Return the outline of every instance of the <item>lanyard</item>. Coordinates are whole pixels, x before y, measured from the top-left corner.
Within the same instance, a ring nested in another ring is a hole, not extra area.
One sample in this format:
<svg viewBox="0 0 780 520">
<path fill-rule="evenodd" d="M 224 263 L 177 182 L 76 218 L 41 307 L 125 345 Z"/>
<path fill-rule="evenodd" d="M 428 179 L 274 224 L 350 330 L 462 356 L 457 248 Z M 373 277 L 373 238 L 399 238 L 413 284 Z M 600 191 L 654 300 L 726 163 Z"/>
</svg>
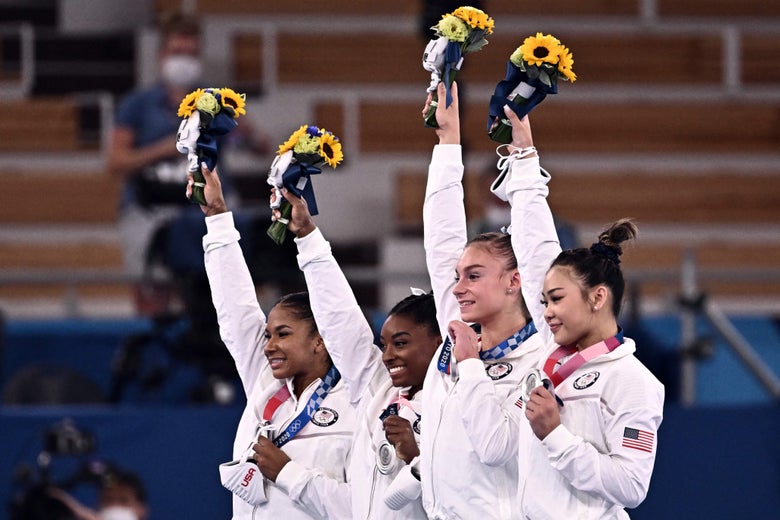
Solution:
<svg viewBox="0 0 780 520">
<path fill-rule="evenodd" d="M 502 358 L 520 346 L 527 339 L 537 332 L 536 328 L 532 320 L 521 329 L 498 345 L 486 351 L 480 351 L 479 356 L 483 361 L 497 360 Z M 437 364 L 438 370 L 443 373 L 450 374 L 451 368 L 450 368 L 452 353 L 452 343 L 449 337 L 447 337 L 440 353 Z"/>
<path fill-rule="evenodd" d="M 379 420 L 382 421 L 391 415 L 400 415 L 400 408 L 405 407 L 409 408 L 417 417 L 419 419 L 421 418 L 421 414 L 417 412 L 411 402 L 404 396 L 399 394 L 398 398 L 395 399 L 384 409 L 379 417 Z"/>
<path fill-rule="evenodd" d="M 601 355 L 611 352 L 624 342 L 624 338 L 622 329 L 620 329 L 617 335 L 583 349 L 564 363 L 555 371 L 555 365 L 564 357 L 571 354 L 576 351 L 576 346 L 572 345 L 561 346 L 552 353 L 544 364 L 544 371 L 550 378 L 555 388 L 559 386 L 561 382 L 583 365 Z"/>
<path fill-rule="evenodd" d="M 287 427 L 283 432 L 271 441 L 278 447 L 281 447 L 292 439 L 311 419 L 313 415 L 327 396 L 330 390 L 337 384 L 341 377 L 334 364 L 332 365 L 328 372 L 313 393 L 306 406 L 301 412 Z M 269 400 L 265 405 L 262 416 L 265 424 L 269 423 L 275 412 L 291 395 L 286 383 Z"/>
</svg>

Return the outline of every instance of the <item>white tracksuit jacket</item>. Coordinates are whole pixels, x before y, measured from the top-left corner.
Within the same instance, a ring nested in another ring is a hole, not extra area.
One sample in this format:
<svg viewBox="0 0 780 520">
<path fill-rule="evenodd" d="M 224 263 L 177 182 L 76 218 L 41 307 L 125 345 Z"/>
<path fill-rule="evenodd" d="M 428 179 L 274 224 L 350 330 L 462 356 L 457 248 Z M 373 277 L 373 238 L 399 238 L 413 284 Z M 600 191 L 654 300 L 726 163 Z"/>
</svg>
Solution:
<svg viewBox="0 0 780 520">
<path fill-rule="evenodd" d="M 584 519 L 628 519 L 623 507 L 635 508 L 646 496 L 654 463 L 657 441 L 657 431 L 662 419 L 664 395 L 663 385 L 634 357 L 635 345 L 632 339 L 626 338 L 623 344 L 612 352 L 598 357 L 580 367 L 556 388 L 556 395 L 565 402 L 560 415 L 562 423 L 541 442 L 533 433 L 524 413 L 523 402 L 515 409 L 521 423 L 520 434 L 518 503 L 521 509 L 514 517 L 531 520 Z M 550 265 L 538 265 L 530 259 L 542 248 L 557 257 L 554 224 L 544 193 L 528 189 L 528 180 L 515 160 L 505 190 L 512 208 L 512 240 L 521 273 L 537 269 L 546 272 Z M 526 300 L 547 345 L 537 367 L 542 368 L 546 359 L 557 347 L 544 320 L 535 318 L 543 309 L 532 309 L 540 304 L 537 297 Z"/>
<path fill-rule="evenodd" d="M 355 388 L 347 377 L 342 376 L 342 380 L 333 388 L 321 404 L 320 412 L 332 411 L 319 426 L 311 421 L 282 449 L 292 460 L 282 469 L 275 483 L 267 482 L 267 503 L 255 507 L 233 496 L 233 518 L 237 520 L 252 519 L 347 519 L 351 517 L 348 491 L 345 487 L 347 465 L 357 420 L 356 405 L 361 397 L 351 390 Z M 284 384 L 291 385 L 291 381 L 281 381 L 274 378 L 264 353 L 266 317 L 258 304 L 253 283 L 238 243 L 240 237 L 230 212 L 206 218 L 207 232 L 203 239 L 206 268 L 219 323 L 221 337 L 234 359 L 247 397 L 247 405 L 239 423 L 233 447 L 233 458 L 238 459 L 255 440 L 255 430 L 267 400 Z M 343 342 L 358 345 L 372 344 L 374 338 L 369 327 L 359 327 L 365 320 L 359 307 L 345 295 L 340 279 L 327 269 L 321 270 L 304 267 L 313 311 L 318 327 L 327 347 Z M 272 423 L 282 430 L 296 417 L 320 382 L 319 378 L 307 388 L 299 401 L 292 396 L 276 411 Z M 303 239 L 317 240 L 318 230 Z M 357 346 L 348 346 L 341 350 L 357 350 Z M 340 360 L 332 356 L 338 369 Z"/>
<path fill-rule="evenodd" d="M 424 419 L 421 426 L 421 456 L 414 463 L 419 470 L 424 508 L 431 519 L 509 519 L 517 512 L 517 492 L 519 425 L 514 403 L 519 382 L 531 367 L 536 365 L 543 342 L 536 333 L 504 358 L 490 362 L 472 359 L 457 364 L 458 378 L 439 372 L 437 366 L 440 348 L 429 367 L 423 389 Z M 426 259 L 437 306 L 437 316 L 443 337 L 451 320 L 460 318 L 459 308 L 453 293 L 455 266 L 467 242 L 462 183 L 463 168 L 460 145 L 436 145 L 429 170 L 424 209 L 424 219 Z M 544 269 L 526 274 L 521 271 L 523 293 L 528 303 L 530 294 L 538 301 L 542 285 Z M 539 173 L 539 163 L 537 157 L 518 161 L 518 166 L 528 170 L 542 190 L 546 181 Z M 534 258 L 539 263 L 549 265 L 553 257 Z"/>
</svg>

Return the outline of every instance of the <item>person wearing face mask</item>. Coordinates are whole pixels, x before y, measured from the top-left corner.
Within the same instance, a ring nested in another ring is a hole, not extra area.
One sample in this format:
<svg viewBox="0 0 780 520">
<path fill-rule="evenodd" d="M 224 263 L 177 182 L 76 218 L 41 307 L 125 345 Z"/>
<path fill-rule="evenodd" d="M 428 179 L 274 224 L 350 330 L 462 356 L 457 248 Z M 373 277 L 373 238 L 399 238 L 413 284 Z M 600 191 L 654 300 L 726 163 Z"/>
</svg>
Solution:
<svg viewBox="0 0 780 520">
<path fill-rule="evenodd" d="M 98 492 L 98 501 L 97 510 L 87 507 L 68 493 L 58 488 L 52 488 L 48 490 L 49 495 L 63 503 L 72 514 L 76 520 L 148 520 L 149 514 L 146 491 L 142 481 L 138 475 L 130 471 L 117 468 L 113 468 L 102 476 Z"/>
<path fill-rule="evenodd" d="M 122 244 L 126 273 L 135 276 L 143 275 L 146 265 L 147 255 L 154 233 L 189 205 L 183 195 L 182 163 L 185 159 L 176 149 L 176 135 L 180 122 L 177 112 L 178 106 L 185 95 L 199 86 L 202 74 L 200 58 L 199 25 L 197 19 L 174 12 L 163 17 L 159 26 L 160 40 L 158 55 L 159 79 L 155 84 L 129 93 L 120 103 L 116 112 L 108 156 L 108 168 L 111 173 L 122 177 L 123 184 L 119 206 L 118 226 Z"/>
</svg>

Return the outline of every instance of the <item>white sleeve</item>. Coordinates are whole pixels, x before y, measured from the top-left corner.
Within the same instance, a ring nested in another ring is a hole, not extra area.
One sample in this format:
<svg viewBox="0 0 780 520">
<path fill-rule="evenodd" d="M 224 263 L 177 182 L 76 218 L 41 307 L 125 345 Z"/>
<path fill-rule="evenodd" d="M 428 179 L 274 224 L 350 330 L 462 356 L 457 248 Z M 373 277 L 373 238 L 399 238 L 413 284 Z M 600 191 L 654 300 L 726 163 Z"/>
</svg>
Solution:
<svg viewBox="0 0 780 520">
<path fill-rule="evenodd" d="M 540 169 L 538 156 L 513 161 L 506 189 L 509 202 L 511 206 L 511 237 L 521 279 L 522 293 L 529 311 L 538 331 L 543 334 L 546 342 L 551 341 L 551 334 L 544 319 L 544 307 L 540 302 L 543 288 L 544 278 L 552 262 L 561 251 L 552 215 L 546 200 L 549 191 L 547 186 L 550 176 Z"/>
<path fill-rule="evenodd" d="M 282 469 L 277 476 L 275 484 L 294 501 L 307 509 L 313 516 L 324 520 L 341 518 L 346 519 L 352 517 L 350 487 L 348 483 L 338 481 L 325 475 L 318 470 L 309 468 L 290 460 Z"/>
<path fill-rule="evenodd" d="M 206 270 L 211 290 L 212 300 L 216 311 L 221 338 L 233 358 L 247 397 L 251 395 L 260 380 L 260 374 L 267 361 L 263 351 L 266 317 L 258 303 L 254 284 L 239 244 L 240 234 L 235 228 L 231 211 L 206 218 L 207 233 L 203 238 L 204 258 Z"/>
<path fill-rule="evenodd" d="M 417 501 L 421 501 L 422 488 L 420 479 L 414 476 L 413 469 L 416 469 L 419 462 L 419 457 L 417 457 L 402 468 L 387 488 L 383 498 L 385 505 L 392 510 L 399 510 L 411 503 Z"/>
<path fill-rule="evenodd" d="M 457 400 L 463 423 L 472 447 L 482 463 L 491 466 L 500 466 L 518 457 L 519 431 L 516 416 L 507 412 L 504 408 L 507 398 L 498 393 L 496 385 L 486 374 L 484 363 L 478 359 L 467 359 L 459 362 L 460 378 L 452 397 Z"/>
<path fill-rule="evenodd" d="M 427 268 L 430 276 L 439 325 L 442 337 L 446 337 L 450 320 L 461 318 L 457 302 L 452 293 L 455 282 L 455 268 L 467 241 L 467 232 L 463 188 L 461 183 L 464 169 L 462 162 L 460 145 L 436 145 L 433 150 L 432 159 L 429 167 L 425 198 L 423 209 L 424 241 Z"/>
<path fill-rule="evenodd" d="M 298 263 L 305 277 L 312 309 L 319 332 L 332 359 L 342 376 L 349 391 L 350 401 L 354 403 L 373 395 L 384 377 L 388 377 L 381 361 L 381 351 L 373 344 L 374 334 L 357 302 L 346 278 L 332 254 L 330 245 L 317 227 L 313 232 L 302 238 L 295 238 L 298 249 Z"/>
<path fill-rule="evenodd" d="M 652 388 L 648 386 L 644 395 L 645 404 L 632 403 L 632 407 L 616 411 L 603 428 L 609 447 L 609 453 L 600 453 L 594 446 L 560 425 L 541 442 L 547 451 L 549 461 L 576 489 L 597 495 L 608 501 L 629 508 L 636 508 L 644 499 L 648 490 L 655 459 L 657 444 L 657 432 L 662 420 L 663 400 L 663 389 L 660 384 Z M 635 433 L 639 436 L 637 440 L 627 437 Z"/>
</svg>

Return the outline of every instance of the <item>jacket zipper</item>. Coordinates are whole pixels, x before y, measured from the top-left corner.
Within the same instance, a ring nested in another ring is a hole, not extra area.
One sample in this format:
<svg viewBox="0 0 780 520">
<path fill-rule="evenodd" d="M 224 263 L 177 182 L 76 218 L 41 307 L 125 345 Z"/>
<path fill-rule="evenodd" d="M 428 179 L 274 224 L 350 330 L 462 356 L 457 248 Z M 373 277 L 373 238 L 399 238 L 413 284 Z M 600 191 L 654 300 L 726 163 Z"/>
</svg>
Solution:
<svg viewBox="0 0 780 520">
<path fill-rule="evenodd" d="M 372 478 L 372 482 L 371 491 L 369 497 L 369 506 L 366 518 L 366 520 L 370 519 L 371 517 L 373 502 L 377 478 L 377 473 L 378 469 L 375 464 Z"/>
</svg>

